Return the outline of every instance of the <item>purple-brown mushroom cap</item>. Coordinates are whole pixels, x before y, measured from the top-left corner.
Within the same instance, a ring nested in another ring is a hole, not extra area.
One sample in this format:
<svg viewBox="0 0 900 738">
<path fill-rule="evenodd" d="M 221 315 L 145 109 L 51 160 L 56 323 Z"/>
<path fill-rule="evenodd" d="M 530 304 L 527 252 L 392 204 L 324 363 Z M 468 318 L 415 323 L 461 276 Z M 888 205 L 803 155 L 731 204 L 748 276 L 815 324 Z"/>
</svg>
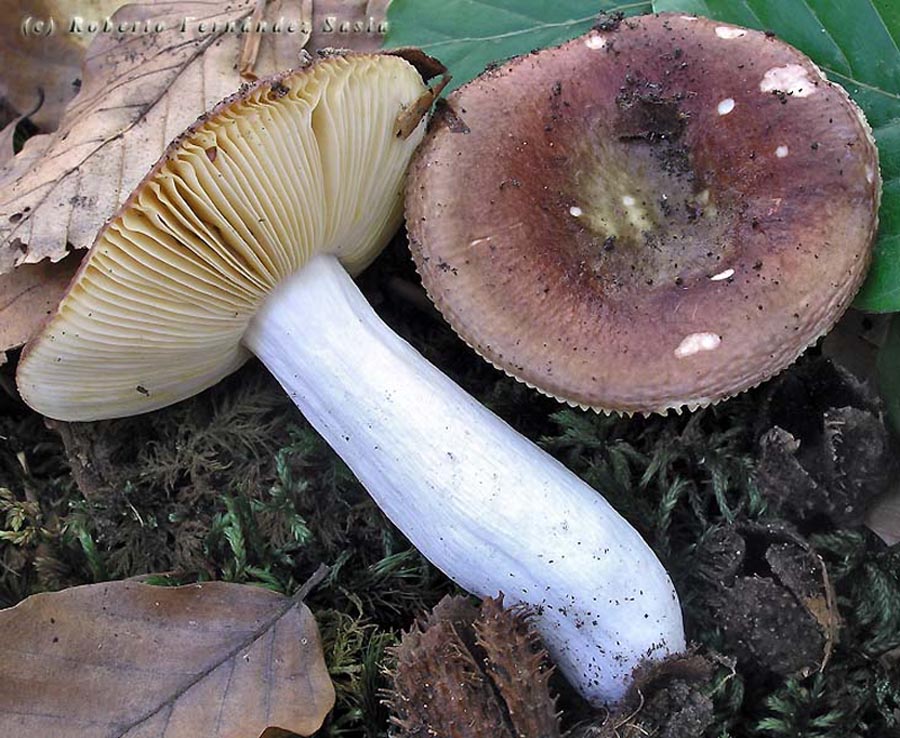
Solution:
<svg viewBox="0 0 900 738">
<path fill-rule="evenodd" d="M 868 124 L 842 88 L 828 82 L 808 57 L 772 36 L 702 18 L 666 14 L 622 20 L 563 45 L 521 57 L 483 75 L 451 94 L 413 162 L 406 204 L 412 254 L 431 298 L 462 338 L 490 362 L 524 382 L 569 403 L 612 411 L 649 413 L 708 404 L 750 388 L 787 366 L 835 323 L 859 287 L 867 269 L 876 230 L 880 188 L 877 154 Z"/>
</svg>

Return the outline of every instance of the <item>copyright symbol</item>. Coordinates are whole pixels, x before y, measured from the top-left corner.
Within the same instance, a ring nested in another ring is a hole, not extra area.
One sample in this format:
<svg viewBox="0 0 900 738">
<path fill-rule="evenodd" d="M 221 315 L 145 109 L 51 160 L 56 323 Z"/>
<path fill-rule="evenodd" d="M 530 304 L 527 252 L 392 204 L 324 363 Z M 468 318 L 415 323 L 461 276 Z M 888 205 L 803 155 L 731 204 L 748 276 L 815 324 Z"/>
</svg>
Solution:
<svg viewBox="0 0 900 738">
<path fill-rule="evenodd" d="M 52 34 L 55 26 L 55 21 L 51 18 L 36 18 L 32 16 L 28 16 L 23 19 L 21 26 L 21 31 L 24 36 L 48 36 Z"/>
</svg>

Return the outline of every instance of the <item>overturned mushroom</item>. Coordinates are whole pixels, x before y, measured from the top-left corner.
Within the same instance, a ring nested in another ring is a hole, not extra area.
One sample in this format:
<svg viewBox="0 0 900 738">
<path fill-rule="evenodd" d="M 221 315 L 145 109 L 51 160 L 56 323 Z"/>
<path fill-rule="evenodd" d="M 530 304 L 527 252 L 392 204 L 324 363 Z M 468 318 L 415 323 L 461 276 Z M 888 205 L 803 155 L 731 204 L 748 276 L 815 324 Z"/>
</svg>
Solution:
<svg viewBox="0 0 900 738">
<path fill-rule="evenodd" d="M 594 490 L 459 389 L 386 327 L 367 303 L 347 273 L 365 267 L 399 225 L 404 174 L 425 123 L 404 140 L 396 123 L 418 122 L 430 98 L 415 68 L 396 55 L 355 55 L 325 59 L 311 68 L 260 82 L 213 111 L 179 139 L 99 235 L 76 280 L 41 336 L 26 349 L 17 374 L 22 397 L 40 412 L 65 420 L 90 420 L 144 412 L 175 402 L 214 383 L 255 353 L 276 376 L 309 421 L 347 463 L 387 515 L 425 556 L 468 591 L 536 607 L 535 623 L 562 670 L 587 697 L 599 703 L 621 697 L 633 667 L 644 658 L 658 658 L 685 646 L 678 600 L 667 575 L 645 542 Z"/>
<path fill-rule="evenodd" d="M 406 218 L 415 259 L 429 294 L 460 335 L 485 358 L 508 373 L 566 402 L 605 410 L 643 413 L 706 405 L 749 388 L 782 369 L 834 324 L 857 290 L 866 271 L 876 230 L 880 185 L 876 150 L 864 117 L 841 88 L 826 81 L 819 69 L 798 51 L 769 35 L 696 17 L 661 14 L 607 24 L 560 47 L 526 55 L 489 72 L 453 93 L 412 164 Z"/>
</svg>

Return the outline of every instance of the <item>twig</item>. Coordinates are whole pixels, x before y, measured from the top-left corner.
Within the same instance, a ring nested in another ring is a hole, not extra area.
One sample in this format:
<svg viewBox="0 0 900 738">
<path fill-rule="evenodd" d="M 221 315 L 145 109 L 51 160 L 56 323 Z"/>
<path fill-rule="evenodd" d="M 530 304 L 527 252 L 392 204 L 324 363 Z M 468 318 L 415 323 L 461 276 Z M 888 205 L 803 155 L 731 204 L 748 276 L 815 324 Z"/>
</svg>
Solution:
<svg viewBox="0 0 900 738">
<path fill-rule="evenodd" d="M 822 623 L 825 627 L 825 633 L 826 639 L 819 671 L 823 672 L 831 657 L 834 645 L 838 638 L 840 623 L 840 619 L 834 588 L 831 582 L 824 559 L 817 553 L 813 552 L 818 560 L 821 569 L 823 586 L 825 594 L 826 611 L 828 615 L 827 623 Z"/>
<path fill-rule="evenodd" d="M 244 36 L 239 59 L 239 71 L 241 78 L 253 82 L 257 77 L 253 70 L 257 59 L 261 38 L 259 30 L 264 14 L 267 0 L 257 0 L 256 5 L 250 18 L 251 27 Z"/>
<path fill-rule="evenodd" d="M 291 599 L 296 603 L 302 602 L 306 597 L 330 572 L 330 567 L 321 563 L 315 571 L 299 589 Z"/>
</svg>

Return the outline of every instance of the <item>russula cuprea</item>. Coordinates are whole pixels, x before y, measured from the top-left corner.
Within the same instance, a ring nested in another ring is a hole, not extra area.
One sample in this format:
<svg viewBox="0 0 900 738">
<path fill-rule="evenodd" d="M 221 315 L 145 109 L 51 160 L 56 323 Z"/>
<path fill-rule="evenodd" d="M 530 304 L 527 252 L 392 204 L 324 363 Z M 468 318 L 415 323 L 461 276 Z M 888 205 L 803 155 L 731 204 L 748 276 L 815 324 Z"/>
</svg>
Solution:
<svg viewBox="0 0 900 738">
<path fill-rule="evenodd" d="M 660 658 L 685 646 L 679 601 L 666 572 L 639 534 L 593 489 L 466 394 L 393 333 L 371 309 L 349 275 L 368 264 L 400 224 L 405 169 L 426 128 L 423 120 L 407 139 L 397 135 L 397 118 L 407 111 L 426 111 L 427 91 L 418 72 L 400 56 L 383 54 L 330 57 L 308 68 L 258 82 L 218 107 L 179 138 L 101 232 L 53 318 L 21 356 L 17 379 L 22 397 L 39 412 L 63 420 L 91 420 L 135 414 L 162 407 L 210 386 L 254 354 L 271 370 L 308 420 L 346 462 L 385 513 L 427 558 L 468 591 L 536 607 L 535 623 L 560 668 L 586 697 L 597 703 L 617 700 L 625 691 L 632 668 L 643 658 Z"/>
<path fill-rule="evenodd" d="M 843 89 L 829 82 L 807 57 L 771 35 L 692 16 L 661 14 L 603 22 L 586 35 L 561 46 L 522 56 L 487 73 L 452 93 L 411 165 L 406 217 L 413 254 L 429 295 L 462 338 L 495 366 L 562 401 L 599 410 L 648 413 L 703 406 L 746 390 L 784 368 L 834 324 L 862 283 L 876 231 L 880 189 L 877 154 L 867 122 Z"/>
</svg>

